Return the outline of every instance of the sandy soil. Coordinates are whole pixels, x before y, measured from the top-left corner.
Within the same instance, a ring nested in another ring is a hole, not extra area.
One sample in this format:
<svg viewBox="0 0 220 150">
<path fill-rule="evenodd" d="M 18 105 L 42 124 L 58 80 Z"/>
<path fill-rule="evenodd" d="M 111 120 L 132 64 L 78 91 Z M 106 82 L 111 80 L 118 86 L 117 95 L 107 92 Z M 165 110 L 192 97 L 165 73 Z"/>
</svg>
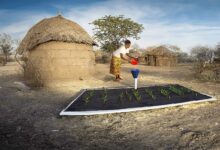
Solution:
<svg viewBox="0 0 220 150">
<path fill-rule="evenodd" d="M 134 150 L 148 150 L 193 149 L 211 149 L 216 150 L 220 149 L 220 101 L 202 103 L 162 109 L 135 112 L 93 116 L 60 117 L 59 112 L 71 101 L 70 97 L 77 93 L 81 88 L 106 87 L 130 86 L 134 84 L 129 71 L 132 66 L 128 65 L 123 65 L 122 77 L 125 79 L 119 83 L 112 81 L 113 77 L 107 73 L 109 65 L 101 64 L 97 64 L 97 75 L 92 79 L 75 81 L 71 83 L 59 83 L 52 86 L 54 88 L 35 89 L 27 90 L 19 88 L 16 82 L 22 80 L 22 76 L 19 67 L 16 63 L 9 63 L 8 65 L 0 68 L 0 149 L 3 150 L 7 149 L 30 150 L 40 149 L 89 150 L 105 149 L 106 150 L 117 150 L 121 149 Z M 152 67 L 141 65 L 137 67 L 141 70 L 139 83 L 143 85 L 147 85 L 171 83 L 177 83 L 201 92 L 213 95 L 220 99 L 220 84 L 212 82 L 200 82 L 194 79 L 190 65 L 180 65 L 174 68 L 170 68 Z"/>
</svg>

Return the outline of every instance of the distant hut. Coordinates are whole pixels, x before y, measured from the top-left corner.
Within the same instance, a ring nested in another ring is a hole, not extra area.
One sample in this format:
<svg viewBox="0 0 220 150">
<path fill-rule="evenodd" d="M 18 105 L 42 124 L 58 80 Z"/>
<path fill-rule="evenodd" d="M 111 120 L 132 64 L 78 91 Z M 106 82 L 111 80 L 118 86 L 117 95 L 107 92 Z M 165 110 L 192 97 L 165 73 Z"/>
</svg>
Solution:
<svg viewBox="0 0 220 150">
<path fill-rule="evenodd" d="M 83 79 L 84 77 L 88 77 L 92 75 L 94 71 L 95 59 L 93 48 L 94 42 L 85 30 L 81 26 L 76 23 L 71 21 L 64 18 L 60 15 L 59 16 L 44 19 L 32 27 L 22 41 L 20 45 L 17 50 L 19 54 L 26 55 L 27 59 L 24 68 L 24 76 L 26 80 L 30 83 L 38 86 L 42 86 L 47 84 L 48 82 L 52 82 L 60 80 L 70 80 Z"/>
<path fill-rule="evenodd" d="M 173 52 L 171 51 L 167 48 L 163 46 L 158 46 L 160 47 L 157 47 L 151 50 L 146 52 L 145 59 L 147 63 L 147 65 L 154 66 L 175 66 L 177 63 L 177 55 Z"/>
</svg>

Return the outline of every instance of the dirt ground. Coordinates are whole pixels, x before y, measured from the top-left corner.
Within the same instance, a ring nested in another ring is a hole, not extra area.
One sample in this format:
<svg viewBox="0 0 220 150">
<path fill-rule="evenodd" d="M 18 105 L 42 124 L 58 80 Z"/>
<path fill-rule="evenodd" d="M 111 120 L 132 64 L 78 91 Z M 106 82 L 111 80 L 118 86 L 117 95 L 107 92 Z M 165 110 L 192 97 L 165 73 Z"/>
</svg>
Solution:
<svg viewBox="0 0 220 150">
<path fill-rule="evenodd" d="M 133 86 L 133 80 L 130 73 L 131 65 L 125 64 L 123 66 L 122 73 L 123 81 L 119 83 L 112 81 L 113 77 L 108 74 L 109 64 L 96 64 L 97 74 L 93 79 L 74 81 L 71 83 L 58 83 L 48 88 L 27 90 L 20 87 L 18 82 L 23 81 L 19 66 L 15 63 L 10 63 L 5 66 L 0 68 L 0 147 L 1 150 L 15 149 L 20 150 L 56 149 L 73 150 L 118 150 L 122 149 L 131 150 L 171 150 L 179 149 L 208 150 L 206 149 L 216 150 L 220 149 L 220 87 L 220 83 L 208 82 L 200 82 L 194 79 L 190 65 L 179 65 L 173 68 L 150 67 L 142 65 L 138 66 L 141 71 L 139 81 L 139 85 L 147 85 L 171 83 L 177 83 L 195 90 L 215 96 L 219 100 L 214 102 L 209 102 L 162 109 L 134 112 L 93 116 L 60 117 L 59 113 L 71 100 L 70 98 L 80 90 L 84 88 L 129 86 Z"/>
</svg>

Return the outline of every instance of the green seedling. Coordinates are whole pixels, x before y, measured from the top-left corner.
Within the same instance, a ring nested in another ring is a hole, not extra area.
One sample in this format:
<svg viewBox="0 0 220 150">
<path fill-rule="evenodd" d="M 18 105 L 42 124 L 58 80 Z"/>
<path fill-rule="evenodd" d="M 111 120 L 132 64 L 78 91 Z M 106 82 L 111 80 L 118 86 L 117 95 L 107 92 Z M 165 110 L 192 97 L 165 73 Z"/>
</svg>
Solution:
<svg viewBox="0 0 220 150">
<path fill-rule="evenodd" d="M 107 99 L 107 95 L 106 95 L 102 97 L 104 105 L 105 103 L 106 105 Z"/>
<path fill-rule="evenodd" d="M 88 97 L 87 95 L 84 99 L 85 104 L 87 105 L 89 103 L 90 99 L 89 95 Z"/>
<path fill-rule="evenodd" d="M 127 97 L 130 102 L 132 100 L 132 96 L 129 94 L 127 90 L 126 90 L 125 94 Z"/>
<path fill-rule="evenodd" d="M 107 100 L 107 91 L 104 87 L 104 92 L 102 96 L 103 103 L 106 104 Z"/>
<path fill-rule="evenodd" d="M 136 99 L 138 102 L 141 101 L 141 96 L 138 91 L 139 90 L 133 90 L 133 94 Z"/>
<path fill-rule="evenodd" d="M 91 99 L 94 95 L 94 91 L 89 91 L 85 98 L 83 99 L 86 105 L 90 102 Z"/>
<path fill-rule="evenodd" d="M 176 88 L 177 87 L 171 86 L 169 86 L 169 90 L 176 94 L 180 96 L 184 95 L 184 94 L 181 90 Z"/>
<path fill-rule="evenodd" d="M 90 98 L 94 96 L 94 91 L 90 91 L 89 94 Z"/>
<path fill-rule="evenodd" d="M 124 95 L 123 91 L 119 96 L 119 101 L 122 103 Z"/>
<path fill-rule="evenodd" d="M 151 98 L 155 100 L 156 98 L 153 93 L 150 89 L 145 89 L 145 91 Z"/>
<path fill-rule="evenodd" d="M 181 90 L 182 88 L 183 94 L 185 92 L 186 93 L 190 93 L 190 91 L 193 95 L 193 92 L 197 98 L 198 94 L 198 93 L 194 91 L 192 91 L 190 89 L 182 87 Z"/>
<path fill-rule="evenodd" d="M 190 93 L 191 91 L 191 90 L 187 88 L 181 87 L 181 89 L 183 92 Z"/>
<path fill-rule="evenodd" d="M 186 91 L 182 88 L 178 89 L 181 93 L 182 96 L 184 96 L 185 92 Z"/>
<path fill-rule="evenodd" d="M 161 89 L 160 92 L 161 94 L 167 97 L 169 94 L 167 90 L 163 89 Z"/>
<path fill-rule="evenodd" d="M 171 92 L 165 89 L 161 89 L 160 92 L 160 93 L 166 97 L 169 97 L 170 100 L 170 96 L 169 95 L 170 93 Z"/>
</svg>

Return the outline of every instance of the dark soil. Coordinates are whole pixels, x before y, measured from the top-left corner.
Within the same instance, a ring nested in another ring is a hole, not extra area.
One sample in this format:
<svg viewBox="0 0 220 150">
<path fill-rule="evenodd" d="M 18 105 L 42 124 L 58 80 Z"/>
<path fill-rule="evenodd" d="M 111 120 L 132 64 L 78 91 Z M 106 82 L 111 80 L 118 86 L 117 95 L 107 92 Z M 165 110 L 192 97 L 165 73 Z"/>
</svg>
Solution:
<svg viewBox="0 0 220 150">
<path fill-rule="evenodd" d="M 86 90 L 82 95 L 77 98 L 75 102 L 71 105 L 70 105 L 66 111 L 79 111 L 102 110 L 110 110 L 128 108 L 163 105 L 170 104 L 181 103 L 190 101 L 201 100 L 211 98 L 211 97 L 202 94 L 184 87 L 177 84 L 172 85 L 170 83 L 169 85 L 159 86 L 145 87 L 141 87 L 136 90 L 132 88 L 112 89 L 108 89 Z"/>
</svg>

